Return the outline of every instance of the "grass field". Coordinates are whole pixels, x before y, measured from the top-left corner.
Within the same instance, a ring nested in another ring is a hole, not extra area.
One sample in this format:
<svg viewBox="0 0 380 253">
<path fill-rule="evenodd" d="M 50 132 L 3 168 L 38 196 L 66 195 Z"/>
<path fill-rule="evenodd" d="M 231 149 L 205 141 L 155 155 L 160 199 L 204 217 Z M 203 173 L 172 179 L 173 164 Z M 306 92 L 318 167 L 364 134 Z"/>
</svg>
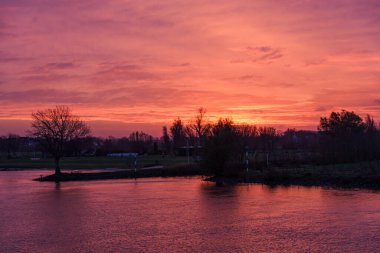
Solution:
<svg viewBox="0 0 380 253">
<path fill-rule="evenodd" d="M 122 157 L 105 157 L 66 157 L 61 159 L 60 166 L 63 169 L 89 169 L 122 168 L 134 168 L 134 158 Z M 30 158 L 16 158 L 10 159 L 4 158 L 0 158 L 0 169 L 37 169 L 54 168 L 54 162 L 52 158 L 47 159 L 33 160 Z M 137 167 L 139 168 L 154 165 L 162 165 L 165 167 L 170 167 L 189 163 L 187 157 L 180 157 L 156 155 L 142 155 L 137 158 Z"/>
</svg>

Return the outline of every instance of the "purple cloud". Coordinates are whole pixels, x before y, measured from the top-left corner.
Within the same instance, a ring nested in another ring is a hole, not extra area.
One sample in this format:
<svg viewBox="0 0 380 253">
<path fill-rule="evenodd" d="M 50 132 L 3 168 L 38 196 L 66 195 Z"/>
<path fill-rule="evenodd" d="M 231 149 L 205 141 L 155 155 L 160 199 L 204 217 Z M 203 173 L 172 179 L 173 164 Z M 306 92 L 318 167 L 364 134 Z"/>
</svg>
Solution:
<svg viewBox="0 0 380 253">
<path fill-rule="evenodd" d="M 72 68 L 76 66 L 73 62 L 56 62 L 54 63 L 49 63 L 44 66 L 45 67 L 51 69 L 65 69 Z"/>
</svg>

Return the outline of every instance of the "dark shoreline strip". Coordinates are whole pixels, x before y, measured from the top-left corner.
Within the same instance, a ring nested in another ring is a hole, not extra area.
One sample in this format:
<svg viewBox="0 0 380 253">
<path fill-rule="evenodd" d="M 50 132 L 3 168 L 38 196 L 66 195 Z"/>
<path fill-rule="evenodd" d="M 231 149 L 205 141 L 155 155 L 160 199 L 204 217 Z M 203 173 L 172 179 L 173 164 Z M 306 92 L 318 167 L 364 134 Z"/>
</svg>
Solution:
<svg viewBox="0 0 380 253">
<path fill-rule="evenodd" d="M 210 177 L 205 179 L 205 181 L 217 183 L 215 184 L 220 185 L 248 184 L 252 183 L 263 184 L 270 186 L 295 186 L 318 187 L 336 188 L 345 189 L 359 189 L 380 190 L 380 179 L 365 179 L 361 178 L 353 179 L 339 179 L 335 178 L 325 179 L 324 180 L 308 178 L 309 179 L 300 179 L 296 178 L 290 179 L 276 179 L 254 178 L 226 178 L 214 177 Z"/>
<path fill-rule="evenodd" d="M 380 190 L 380 178 L 374 177 L 363 177 L 341 178 L 334 177 L 318 178 L 309 177 L 301 178 L 271 178 L 261 177 L 251 178 L 237 177 L 233 178 L 213 177 L 209 177 L 204 180 L 206 181 L 215 183 L 218 185 L 228 185 L 252 183 L 257 183 L 272 186 L 286 186 L 295 185 L 293 186 L 324 187 L 351 189 L 356 188 L 361 189 Z M 63 173 L 59 175 L 55 174 L 34 179 L 35 181 L 48 182 L 82 181 L 98 180 L 119 179 L 147 178 L 152 177 L 169 177 L 192 176 L 206 176 L 203 172 L 194 166 L 180 166 L 182 167 L 139 170 L 135 173 L 133 170 L 110 172 L 82 173 Z"/>
<path fill-rule="evenodd" d="M 139 178 L 156 177 L 164 177 L 187 176 L 194 176 L 201 175 L 200 170 L 194 166 L 181 166 L 170 168 L 145 169 L 141 169 L 136 171 L 132 170 L 105 172 L 83 173 L 68 173 L 54 174 L 38 178 L 32 179 L 36 181 L 47 182 L 52 182 L 75 181 L 103 180 L 114 179 Z"/>
</svg>

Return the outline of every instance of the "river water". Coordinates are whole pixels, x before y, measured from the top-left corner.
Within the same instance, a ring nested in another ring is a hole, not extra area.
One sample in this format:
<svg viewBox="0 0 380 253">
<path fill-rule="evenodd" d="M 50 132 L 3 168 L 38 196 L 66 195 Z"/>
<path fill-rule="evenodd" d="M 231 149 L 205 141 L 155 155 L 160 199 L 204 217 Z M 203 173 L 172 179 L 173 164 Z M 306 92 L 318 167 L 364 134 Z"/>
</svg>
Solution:
<svg viewBox="0 0 380 253">
<path fill-rule="evenodd" d="M 380 193 L 363 190 L 348 190 L 326 189 L 319 187 L 270 187 L 257 184 L 222 187 L 217 187 L 211 183 L 204 182 L 199 178 L 156 178 L 132 180 L 118 180 L 56 183 L 30 181 L 48 171 L 19 171 L 17 172 L 0 172 L 0 252 L 269 252 L 380 252 Z"/>
</svg>

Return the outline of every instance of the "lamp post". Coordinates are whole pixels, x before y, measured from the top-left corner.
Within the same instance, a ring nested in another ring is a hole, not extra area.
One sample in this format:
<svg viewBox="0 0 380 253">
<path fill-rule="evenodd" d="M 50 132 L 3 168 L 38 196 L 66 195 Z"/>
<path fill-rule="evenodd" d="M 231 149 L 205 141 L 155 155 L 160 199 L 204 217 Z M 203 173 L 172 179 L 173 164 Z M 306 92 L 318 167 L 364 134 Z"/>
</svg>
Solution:
<svg viewBox="0 0 380 253">
<path fill-rule="evenodd" d="M 245 155 L 245 157 L 246 161 L 245 159 L 246 167 L 246 173 L 248 173 L 249 167 L 249 161 L 248 157 L 249 159 L 248 154 L 248 146 L 246 146 L 245 149 L 246 150 Z"/>
<path fill-rule="evenodd" d="M 187 156 L 188 164 L 190 164 L 189 151 L 189 144 L 188 140 L 186 140 L 186 144 Z"/>
<path fill-rule="evenodd" d="M 135 156 L 134 167 L 134 176 L 136 180 L 137 174 L 137 158 L 138 154 L 135 154 L 134 158 Z"/>
</svg>

